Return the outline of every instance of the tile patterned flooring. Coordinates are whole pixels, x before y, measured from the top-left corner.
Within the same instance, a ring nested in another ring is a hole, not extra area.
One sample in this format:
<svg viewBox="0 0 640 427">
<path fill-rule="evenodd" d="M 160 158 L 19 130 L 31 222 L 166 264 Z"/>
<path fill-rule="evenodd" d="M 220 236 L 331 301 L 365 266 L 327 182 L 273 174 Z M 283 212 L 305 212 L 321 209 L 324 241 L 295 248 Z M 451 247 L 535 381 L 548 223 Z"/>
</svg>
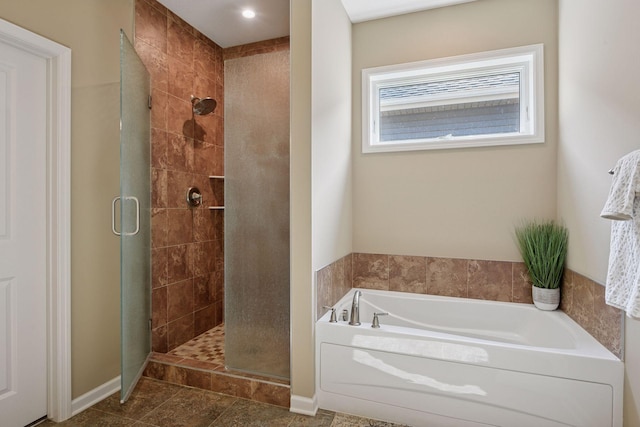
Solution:
<svg viewBox="0 0 640 427">
<path fill-rule="evenodd" d="M 128 402 L 123 405 L 119 404 L 119 393 L 114 394 L 81 413 L 62 423 L 46 421 L 38 426 L 45 427 L 108 427 L 123 426 L 146 427 L 212 427 L 216 426 L 229 427 L 233 426 L 288 427 L 400 427 L 396 424 L 322 410 L 314 417 L 291 413 L 285 408 L 225 395 L 210 391 L 172 384 L 148 378 L 142 378 L 133 392 Z"/>
<path fill-rule="evenodd" d="M 189 359 L 212 363 L 218 365 L 224 366 L 225 363 L 224 348 L 225 333 L 224 322 L 176 348 L 168 353 L 168 354 L 185 359 Z"/>
<path fill-rule="evenodd" d="M 318 427 L 396 427 L 396 424 L 321 410 L 313 417 L 290 413 L 288 409 L 288 386 L 282 385 L 287 397 L 281 402 L 273 399 L 277 385 L 273 380 L 245 374 L 243 378 L 224 370 L 224 324 L 208 331 L 164 355 L 157 354 L 147 370 L 149 375 L 142 377 L 127 403 L 120 405 L 118 392 L 68 420 L 57 424 L 51 421 L 46 421 L 38 426 L 91 427 L 133 426 L 138 427 L 207 427 L 211 426 Z M 203 382 L 202 375 L 209 375 L 209 382 Z M 189 364 L 196 370 L 189 372 Z"/>
</svg>

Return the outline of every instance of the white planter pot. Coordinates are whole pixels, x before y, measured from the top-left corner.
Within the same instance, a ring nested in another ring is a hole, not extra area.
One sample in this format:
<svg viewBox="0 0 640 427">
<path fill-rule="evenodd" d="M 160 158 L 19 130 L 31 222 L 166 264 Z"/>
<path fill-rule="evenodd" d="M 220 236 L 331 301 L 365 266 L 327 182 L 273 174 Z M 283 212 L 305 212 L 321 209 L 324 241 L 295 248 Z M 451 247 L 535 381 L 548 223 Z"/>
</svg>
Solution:
<svg viewBox="0 0 640 427">
<path fill-rule="evenodd" d="M 532 286 L 532 294 L 534 305 L 541 310 L 552 311 L 557 309 L 559 305 L 560 301 L 560 288 L 552 289 L 541 288 Z"/>
</svg>

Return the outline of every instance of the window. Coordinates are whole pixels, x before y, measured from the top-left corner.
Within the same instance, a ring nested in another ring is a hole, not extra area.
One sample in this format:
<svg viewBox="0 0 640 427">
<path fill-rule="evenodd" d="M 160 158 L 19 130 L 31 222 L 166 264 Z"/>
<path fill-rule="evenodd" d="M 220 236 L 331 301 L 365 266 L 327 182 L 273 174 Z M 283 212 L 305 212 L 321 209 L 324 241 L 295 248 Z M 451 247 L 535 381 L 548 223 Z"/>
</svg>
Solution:
<svg viewBox="0 0 640 427">
<path fill-rule="evenodd" d="M 538 143 L 544 142 L 544 124 L 543 45 L 530 46 L 403 64 L 366 69 L 362 70 L 363 98 L 363 153 L 454 148 L 495 145 Z"/>
</svg>

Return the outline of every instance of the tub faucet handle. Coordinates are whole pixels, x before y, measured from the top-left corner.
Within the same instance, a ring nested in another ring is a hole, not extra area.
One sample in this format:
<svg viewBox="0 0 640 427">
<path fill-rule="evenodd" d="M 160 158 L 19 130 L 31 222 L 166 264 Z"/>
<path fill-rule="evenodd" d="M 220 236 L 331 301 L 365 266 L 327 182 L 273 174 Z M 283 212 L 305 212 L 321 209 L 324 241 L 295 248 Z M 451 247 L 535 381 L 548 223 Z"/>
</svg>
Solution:
<svg viewBox="0 0 640 427">
<path fill-rule="evenodd" d="M 380 312 L 378 313 L 374 313 L 373 315 L 372 326 L 370 327 L 375 328 L 380 328 L 380 326 L 378 316 L 387 315 L 389 315 L 389 313 L 385 312 Z"/>
<path fill-rule="evenodd" d="M 330 323 L 337 323 L 337 321 L 336 308 L 329 306 L 323 306 L 323 308 L 331 310 Z"/>
</svg>

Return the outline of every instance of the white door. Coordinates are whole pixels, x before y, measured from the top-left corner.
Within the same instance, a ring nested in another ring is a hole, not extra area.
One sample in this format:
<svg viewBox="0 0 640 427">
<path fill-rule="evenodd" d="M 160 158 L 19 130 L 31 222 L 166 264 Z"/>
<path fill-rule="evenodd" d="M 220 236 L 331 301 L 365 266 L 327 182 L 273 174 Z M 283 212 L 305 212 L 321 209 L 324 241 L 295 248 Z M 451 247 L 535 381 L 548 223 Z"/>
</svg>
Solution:
<svg viewBox="0 0 640 427">
<path fill-rule="evenodd" d="M 46 280 L 47 266 L 46 182 L 47 64 L 43 58 L 0 42 L 0 424 L 5 427 L 21 427 L 47 414 Z"/>
</svg>

